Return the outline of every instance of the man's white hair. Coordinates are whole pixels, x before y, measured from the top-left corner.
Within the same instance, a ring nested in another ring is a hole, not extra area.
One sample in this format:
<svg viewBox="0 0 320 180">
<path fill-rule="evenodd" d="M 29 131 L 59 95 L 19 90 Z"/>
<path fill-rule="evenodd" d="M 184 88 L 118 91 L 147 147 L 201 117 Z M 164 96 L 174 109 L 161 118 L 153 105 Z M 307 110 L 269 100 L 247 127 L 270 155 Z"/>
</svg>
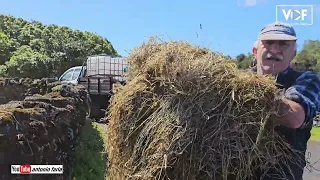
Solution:
<svg viewBox="0 0 320 180">
<path fill-rule="evenodd" d="M 259 40 L 256 40 L 253 47 L 256 48 L 258 47 Z"/>
<path fill-rule="evenodd" d="M 257 48 L 260 41 L 261 40 L 256 40 L 253 47 L 256 48 Z M 295 51 L 297 51 L 298 47 L 298 45 L 296 41 L 295 43 Z"/>
</svg>

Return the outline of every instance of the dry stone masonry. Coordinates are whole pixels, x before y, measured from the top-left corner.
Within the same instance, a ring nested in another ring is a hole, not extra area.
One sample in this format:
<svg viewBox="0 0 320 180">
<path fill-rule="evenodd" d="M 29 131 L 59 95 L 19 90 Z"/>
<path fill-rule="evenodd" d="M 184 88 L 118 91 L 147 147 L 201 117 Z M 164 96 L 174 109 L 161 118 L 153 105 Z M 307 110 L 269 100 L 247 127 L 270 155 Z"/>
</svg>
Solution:
<svg viewBox="0 0 320 180">
<path fill-rule="evenodd" d="M 77 142 L 80 129 L 85 122 L 87 108 L 87 93 L 84 88 L 70 84 L 62 84 L 52 79 L 6 79 L 2 78 L 0 82 L 0 140 L 1 144 L 0 149 L 0 161 L 2 168 L 0 168 L 0 179 L 30 179 L 34 180 L 47 179 L 67 179 L 71 171 L 72 161 L 74 154 L 74 148 Z M 64 175 L 31 175 L 11 175 L 10 168 L 11 164 L 42 164 L 55 165 L 64 164 Z"/>
</svg>

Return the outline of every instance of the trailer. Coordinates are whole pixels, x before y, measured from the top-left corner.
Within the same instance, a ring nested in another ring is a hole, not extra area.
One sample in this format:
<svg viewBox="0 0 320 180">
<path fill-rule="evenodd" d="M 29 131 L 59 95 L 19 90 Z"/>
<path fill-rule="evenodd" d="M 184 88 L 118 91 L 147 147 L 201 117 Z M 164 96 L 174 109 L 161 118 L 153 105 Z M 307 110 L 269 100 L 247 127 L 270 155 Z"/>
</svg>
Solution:
<svg viewBox="0 0 320 180">
<path fill-rule="evenodd" d="M 76 84 L 84 86 L 87 90 L 90 98 L 89 102 L 90 110 L 89 117 L 94 119 L 99 120 L 105 116 L 105 112 L 109 105 L 110 98 L 113 94 L 112 88 L 114 83 L 119 83 L 123 85 L 126 83 L 126 74 L 129 65 L 125 58 L 121 57 L 115 57 L 103 54 L 101 55 L 96 55 L 88 57 L 84 62 L 82 66 L 73 67 L 67 70 L 59 79 L 60 81 L 65 82 Z"/>
</svg>

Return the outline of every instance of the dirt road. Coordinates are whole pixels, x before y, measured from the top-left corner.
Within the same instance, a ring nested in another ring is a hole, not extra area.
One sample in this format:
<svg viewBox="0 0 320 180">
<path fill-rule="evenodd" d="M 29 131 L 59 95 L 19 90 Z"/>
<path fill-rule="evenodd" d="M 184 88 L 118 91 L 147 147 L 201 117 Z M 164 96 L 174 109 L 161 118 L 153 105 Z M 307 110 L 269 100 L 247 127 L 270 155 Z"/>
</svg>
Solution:
<svg viewBox="0 0 320 180">
<path fill-rule="evenodd" d="M 306 155 L 310 157 L 309 159 L 310 165 L 305 168 L 304 176 L 303 180 L 320 180 L 320 142 L 313 141 L 309 141 Z M 311 166 L 313 167 L 310 167 Z"/>
</svg>

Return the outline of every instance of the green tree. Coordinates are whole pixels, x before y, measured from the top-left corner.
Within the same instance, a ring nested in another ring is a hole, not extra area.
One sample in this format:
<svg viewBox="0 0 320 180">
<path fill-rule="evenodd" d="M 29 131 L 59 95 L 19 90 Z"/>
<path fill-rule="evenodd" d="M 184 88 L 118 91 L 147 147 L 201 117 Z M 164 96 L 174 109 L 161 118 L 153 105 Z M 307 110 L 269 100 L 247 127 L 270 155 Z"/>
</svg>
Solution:
<svg viewBox="0 0 320 180">
<path fill-rule="evenodd" d="M 11 53 L 14 49 L 15 45 L 14 41 L 7 36 L 7 35 L 2 32 L 0 32 L 0 65 L 4 64 L 5 62 L 5 61 L 9 60 Z"/>
<path fill-rule="evenodd" d="M 240 54 L 236 57 L 237 64 L 238 66 L 238 68 L 242 69 L 246 69 L 250 68 L 250 67 L 252 64 L 253 63 L 254 55 L 250 53 L 246 54 L 248 55 Z"/>
<path fill-rule="evenodd" d="M 293 67 L 297 69 L 298 70 L 305 71 L 307 70 L 319 73 L 320 75 L 320 40 L 308 40 L 306 41 L 305 42 L 303 48 L 297 55 L 292 62 Z"/>
<path fill-rule="evenodd" d="M 6 67 L 5 66 L 7 76 L 23 77 L 38 78 L 44 77 L 48 76 L 48 72 L 49 70 L 47 66 L 48 62 L 47 61 L 48 57 L 45 55 L 38 52 L 34 51 L 28 46 L 24 45 L 25 46 L 21 46 L 17 51 L 16 50 L 10 60 L 5 63 Z"/>
<path fill-rule="evenodd" d="M 45 25 L 38 21 L 32 20 L 30 22 L 26 21 L 21 18 L 17 18 L 0 14 L 0 65 L 2 65 L 0 69 L 0 76 L 13 76 L 22 77 L 26 76 L 30 77 L 45 76 L 58 76 L 71 66 L 81 65 L 88 56 L 99 54 L 105 54 L 115 56 L 119 56 L 119 55 L 108 40 L 94 33 L 84 31 L 74 30 L 65 26 L 58 26 L 53 24 Z M 34 68 L 45 68 L 43 69 L 37 69 Z"/>
</svg>

